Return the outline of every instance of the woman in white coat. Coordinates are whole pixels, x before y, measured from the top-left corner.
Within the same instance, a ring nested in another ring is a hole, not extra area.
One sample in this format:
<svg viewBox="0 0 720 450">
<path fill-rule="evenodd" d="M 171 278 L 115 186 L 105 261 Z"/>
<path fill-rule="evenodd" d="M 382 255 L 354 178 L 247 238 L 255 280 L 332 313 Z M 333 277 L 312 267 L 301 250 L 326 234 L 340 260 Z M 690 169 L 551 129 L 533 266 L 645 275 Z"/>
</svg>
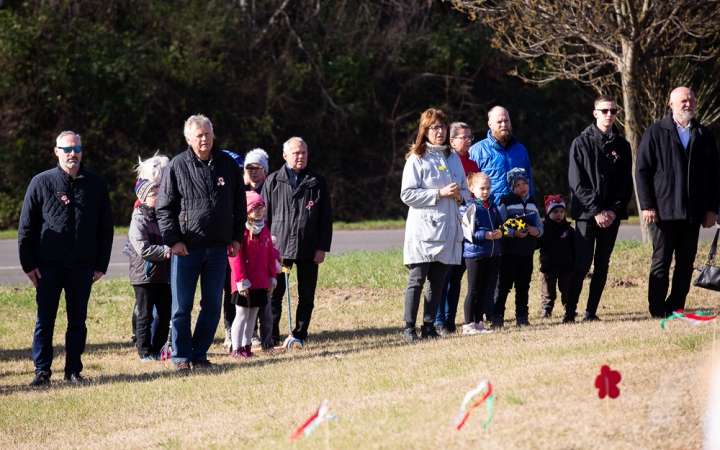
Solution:
<svg viewBox="0 0 720 450">
<path fill-rule="evenodd" d="M 404 248 L 404 264 L 410 271 L 405 297 L 404 319 L 405 323 L 404 339 L 409 342 L 419 341 L 415 327 L 422 291 L 427 278 L 428 284 L 424 298 L 423 324 L 421 328 L 421 338 L 437 338 L 434 322 L 445 277 L 450 265 L 460 264 L 463 238 L 459 208 L 470 196 L 462 163 L 457 155 L 446 145 L 449 123 L 445 114 L 441 110 L 429 109 L 422 114 L 417 138 L 407 155 L 402 180 L 401 199 L 409 208 L 406 226 Z"/>
</svg>

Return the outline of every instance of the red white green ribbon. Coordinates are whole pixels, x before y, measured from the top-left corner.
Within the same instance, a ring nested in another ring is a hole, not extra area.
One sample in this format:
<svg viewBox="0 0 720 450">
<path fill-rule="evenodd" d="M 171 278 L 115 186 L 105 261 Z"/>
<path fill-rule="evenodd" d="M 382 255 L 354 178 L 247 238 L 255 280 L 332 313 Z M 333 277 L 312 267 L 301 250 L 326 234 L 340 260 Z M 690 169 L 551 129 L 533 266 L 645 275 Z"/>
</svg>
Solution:
<svg viewBox="0 0 720 450">
<path fill-rule="evenodd" d="M 685 322 L 693 325 L 697 325 L 714 321 L 717 317 L 717 313 L 712 314 L 705 312 L 690 313 L 686 313 L 682 310 L 678 310 L 673 313 L 668 317 L 661 321 L 661 329 L 665 329 L 665 322 L 674 319 L 679 319 Z"/>
<path fill-rule="evenodd" d="M 492 386 L 489 380 L 482 380 L 476 388 L 466 393 L 465 395 L 455 422 L 456 429 L 460 431 L 469 418 L 471 411 L 485 402 L 487 407 L 488 417 L 484 423 L 482 428 L 486 429 L 492 419 L 494 394 Z M 480 398 L 476 401 L 468 408 L 468 404 L 477 396 Z"/>
<path fill-rule="evenodd" d="M 326 414 L 328 410 L 328 401 L 326 398 L 321 404 L 316 412 L 305 421 L 293 434 L 288 437 L 289 440 L 296 440 L 303 434 L 308 438 L 316 428 L 324 421 L 337 418 L 337 415 L 330 415 Z"/>
</svg>

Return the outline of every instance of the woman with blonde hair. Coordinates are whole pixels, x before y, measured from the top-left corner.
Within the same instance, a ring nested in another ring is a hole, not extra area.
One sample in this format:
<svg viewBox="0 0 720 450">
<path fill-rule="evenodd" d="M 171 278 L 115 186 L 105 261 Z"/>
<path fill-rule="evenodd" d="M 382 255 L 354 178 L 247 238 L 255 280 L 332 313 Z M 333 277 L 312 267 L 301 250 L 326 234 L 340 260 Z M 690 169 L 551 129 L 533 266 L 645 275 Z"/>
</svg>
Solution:
<svg viewBox="0 0 720 450">
<path fill-rule="evenodd" d="M 437 338 L 434 323 L 445 277 L 450 265 L 460 264 L 463 238 L 459 208 L 470 197 L 464 170 L 460 159 L 447 145 L 449 122 L 447 117 L 442 111 L 430 108 L 422 114 L 416 140 L 407 154 L 402 180 L 401 199 L 409 208 L 406 225 L 403 263 L 411 271 L 406 289 L 404 318 L 405 324 L 404 339 L 409 342 L 416 342 L 420 339 L 417 335 L 415 326 L 422 292 L 426 279 L 428 283 L 424 298 L 423 324 L 421 328 L 421 338 Z"/>
</svg>

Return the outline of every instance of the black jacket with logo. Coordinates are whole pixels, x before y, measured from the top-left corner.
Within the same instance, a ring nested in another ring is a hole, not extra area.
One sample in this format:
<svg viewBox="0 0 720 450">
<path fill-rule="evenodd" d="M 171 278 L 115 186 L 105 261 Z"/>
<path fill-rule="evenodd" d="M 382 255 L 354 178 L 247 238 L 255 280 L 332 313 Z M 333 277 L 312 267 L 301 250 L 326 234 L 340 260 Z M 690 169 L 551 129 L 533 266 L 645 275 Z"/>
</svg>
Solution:
<svg viewBox="0 0 720 450">
<path fill-rule="evenodd" d="M 568 179 L 572 194 L 571 207 L 571 217 L 576 220 L 591 220 L 603 210 L 614 211 L 617 220 L 628 219 L 627 206 L 633 193 L 632 166 L 632 157 L 630 145 L 618 132 L 619 130 L 613 125 L 613 135 L 603 143 L 603 135 L 594 123 L 583 131 L 573 142 L 570 149 Z"/>
<path fill-rule="evenodd" d="M 207 164 L 199 159 L 190 147 L 170 161 L 163 176 L 157 201 L 156 213 L 164 243 L 170 247 L 179 242 L 183 242 L 188 249 L 229 245 L 232 239 L 242 243 L 247 217 L 246 206 L 245 187 L 240 168 L 230 155 L 214 148 Z"/>
<path fill-rule="evenodd" d="M 277 239 L 276 246 L 284 259 L 313 259 L 316 250 L 330 251 L 332 239 L 332 210 L 329 192 L 324 177 L 307 167 L 303 170 L 305 175 L 296 189 L 292 185 L 287 170 L 287 166 L 283 165 L 279 170 L 271 174 L 265 182 L 261 193 L 267 209 L 266 219 L 272 233 Z"/>
<path fill-rule="evenodd" d="M 95 271 L 106 273 L 110 258 L 114 233 L 109 196 L 106 182 L 100 175 L 81 167 L 75 180 L 58 166 L 35 176 L 28 187 L 23 204 L 18 231 L 18 242 L 20 261 L 23 269 L 26 273 L 38 267 L 49 267 L 55 269 L 74 269 L 93 265 Z"/>
<path fill-rule="evenodd" d="M 696 223 L 702 223 L 706 212 L 711 211 L 717 213 L 720 202 L 720 171 L 717 144 L 713 133 L 694 119 L 690 120 L 691 136 L 687 149 L 683 147 L 671 112 L 664 118 L 648 127 L 643 135 L 636 158 L 636 182 L 641 210 L 656 209 L 660 220 L 690 220 Z"/>
<path fill-rule="evenodd" d="M 571 272 L 574 266 L 575 256 L 575 231 L 571 225 L 564 219 L 559 223 L 547 218 L 543 220 L 544 228 L 544 233 L 538 240 L 540 270 L 542 273 L 557 274 L 567 274 Z"/>
</svg>

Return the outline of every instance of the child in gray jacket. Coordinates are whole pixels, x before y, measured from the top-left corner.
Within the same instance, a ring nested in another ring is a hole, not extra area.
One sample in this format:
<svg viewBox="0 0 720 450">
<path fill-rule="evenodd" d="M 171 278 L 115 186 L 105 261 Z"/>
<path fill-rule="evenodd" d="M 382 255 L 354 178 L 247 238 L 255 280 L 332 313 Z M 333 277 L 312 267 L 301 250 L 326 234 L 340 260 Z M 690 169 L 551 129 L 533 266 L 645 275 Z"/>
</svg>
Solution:
<svg viewBox="0 0 720 450">
<path fill-rule="evenodd" d="M 169 330 L 172 299 L 168 272 L 171 249 L 163 243 L 162 238 L 155 214 L 155 206 L 159 185 L 147 179 L 138 181 L 135 191 L 141 204 L 134 210 L 128 235 L 130 259 L 129 268 L 129 278 L 136 295 L 135 312 L 137 318 L 136 331 L 138 352 L 141 361 L 152 361 L 158 359 L 158 355 L 165 342 Z M 159 320 L 157 331 L 151 337 L 151 326 L 153 319 L 153 306 L 157 309 Z"/>
</svg>

